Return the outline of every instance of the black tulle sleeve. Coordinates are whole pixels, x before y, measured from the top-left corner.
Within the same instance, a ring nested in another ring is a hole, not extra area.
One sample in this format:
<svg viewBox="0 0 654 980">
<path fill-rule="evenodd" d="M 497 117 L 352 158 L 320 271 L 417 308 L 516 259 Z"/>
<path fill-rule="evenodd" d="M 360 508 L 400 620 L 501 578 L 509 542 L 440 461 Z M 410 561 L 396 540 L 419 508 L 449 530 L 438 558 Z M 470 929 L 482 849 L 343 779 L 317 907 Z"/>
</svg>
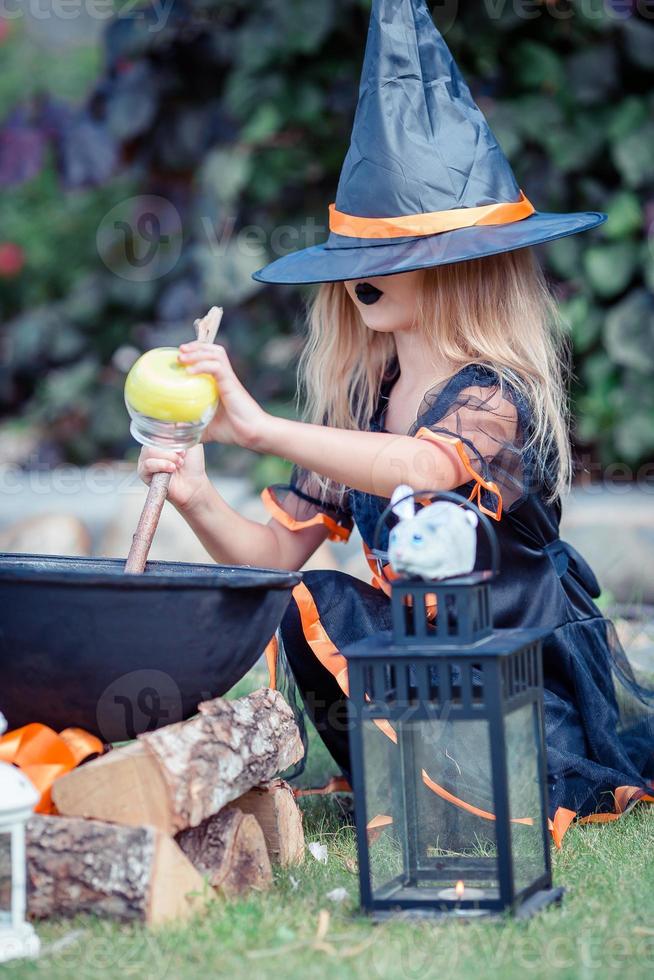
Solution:
<svg viewBox="0 0 654 980">
<path fill-rule="evenodd" d="M 481 486 L 481 502 L 495 512 L 500 495 L 504 511 L 518 506 L 533 485 L 533 463 L 529 446 L 529 410 L 522 396 L 512 387 L 502 384 L 495 373 L 485 369 L 476 368 L 461 372 L 448 382 L 427 392 L 420 407 L 417 420 L 410 434 L 426 437 L 431 433 L 460 440 L 471 468 L 485 483 L 496 486 L 498 493 Z"/>
</svg>

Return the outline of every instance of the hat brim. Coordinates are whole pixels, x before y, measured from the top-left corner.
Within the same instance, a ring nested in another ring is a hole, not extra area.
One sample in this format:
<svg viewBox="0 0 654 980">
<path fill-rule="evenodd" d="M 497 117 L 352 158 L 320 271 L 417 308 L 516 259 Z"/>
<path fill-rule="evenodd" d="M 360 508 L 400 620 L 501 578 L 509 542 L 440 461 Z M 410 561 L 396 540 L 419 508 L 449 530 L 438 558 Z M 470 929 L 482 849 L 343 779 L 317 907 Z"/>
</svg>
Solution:
<svg viewBox="0 0 654 980">
<path fill-rule="evenodd" d="M 565 214 L 536 212 L 528 218 L 511 224 L 471 227 L 425 237 L 388 240 L 368 240 L 352 239 L 332 234 L 327 242 L 283 256 L 253 274 L 253 278 L 259 282 L 281 284 L 312 284 L 360 279 L 402 273 L 479 258 L 545 243 L 594 228 L 606 221 L 607 215 L 599 212 L 588 212 Z"/>
</svg>

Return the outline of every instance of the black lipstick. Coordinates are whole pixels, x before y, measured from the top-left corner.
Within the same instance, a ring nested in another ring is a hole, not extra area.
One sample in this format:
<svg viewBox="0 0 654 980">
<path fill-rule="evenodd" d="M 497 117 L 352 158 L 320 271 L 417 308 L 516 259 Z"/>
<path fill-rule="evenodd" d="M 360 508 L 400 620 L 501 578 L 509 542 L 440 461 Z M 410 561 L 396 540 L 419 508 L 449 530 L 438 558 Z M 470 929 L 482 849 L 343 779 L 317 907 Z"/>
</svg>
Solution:
<svg viewBox="0 0 654 980">
<path fill-rule="evenodd" d="M 365 282 L 356 284 L 355 291 L 358 300 L 365 305 L 373 305 L 383 296 L 383 292 L 368 282 Z"/>
</svg>

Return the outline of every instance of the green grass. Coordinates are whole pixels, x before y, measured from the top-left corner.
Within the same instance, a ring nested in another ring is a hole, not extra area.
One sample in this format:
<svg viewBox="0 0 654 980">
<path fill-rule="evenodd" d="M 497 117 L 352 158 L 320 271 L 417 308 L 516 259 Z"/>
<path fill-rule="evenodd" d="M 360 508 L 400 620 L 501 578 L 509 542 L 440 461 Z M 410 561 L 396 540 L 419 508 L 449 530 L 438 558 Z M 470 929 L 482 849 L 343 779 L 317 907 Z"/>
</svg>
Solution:
<svg viewBox="0 0 654 980">
<path fill-rule="evenodd" d="M 15 964 L 0 970 L 13 978 L 47 977 L 53 980 L 121 977 L 158 978 L 238 977 L 259 978 L 387 978 L 408 980 L 527 977 L 563 980 L 582 977 L 645 978 L 654 967 L 654 891 L 651 884 L 651 869 L 654 864 L 654 814 L 643 809 L 610 826 L 570 829 L 563 851 L 555 856 L 555 879 L 569 889 L 562 907 L 549 909 L 530 922 L 497 924 L 415 924 L 392 922 L 374 926 L 356 912 L 357 879 L 349 870 L 356 852 L 351 830 L 339 827 L 333 802 L 312 800 L 305 812 L 307 839 L 327 843 L 330 861 L 324 867 L 308 855 L 303 868 L 277 872 L 272 891 L 230 904 L 217 902 L 207 914 L 187 925 L 150 932 L 138 927 L 117 925 L 88 918 L 38 926 L 44 947 L 74 932 L 72 945 L 32 963 Z M 350 900 L 336 907 L 325 896 L 334 887 L 346 887 Z"/>
<path fill-rule="evenodd" d="M 303 801 L 306 839 L 327 844 L 330 859 L 324 866 L 307 854 L 303 867 L 276 871 L 273 889 L 229 904 L 217 900 L 206 914 L 187 924 L 153 931 L 87 918 L 64 922 L 47 922 L 37 926 L 46 954 L 39 960 L 0 967 L 0 978 L 46 977 L 50 980 L 138 977 L 142 980 L 188 980 L 205 977 L 288 978 L 360 978 L 364 980 L 470 980 L 519 977 L 567 980 L 582 978 L 645 978 L 654 968 L 654 891 L 651 878 L 654 861 L 654 809 L 640 808 L 611 825 L 570 828 L 562 851 L 554 854 L 554 881 L 569 889 L 561 907 L 551 907 L 530 922 L 477 923 L 411 923 L 395 921 L 375 926 L 357 912 L 356 850 L 353 830 L 344 825 L 337 799 L 311 798 Z M 326 894 L 338 886 L 347 889 L 348 901 L 335 905 Z M 251 685 L 250 677 L 233 692 L 243 694 Z"/>
</svg>

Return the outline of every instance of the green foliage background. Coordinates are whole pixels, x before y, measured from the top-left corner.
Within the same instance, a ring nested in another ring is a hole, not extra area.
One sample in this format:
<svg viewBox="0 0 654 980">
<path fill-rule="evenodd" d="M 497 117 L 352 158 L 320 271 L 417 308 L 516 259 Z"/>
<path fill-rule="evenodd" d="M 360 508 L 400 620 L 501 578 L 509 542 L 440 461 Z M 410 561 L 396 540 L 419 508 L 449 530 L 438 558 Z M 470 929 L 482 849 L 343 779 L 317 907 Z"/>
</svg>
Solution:
<svg viewBox="0 0 654 980">
<path fill-rule="evenodd" d="M 249 274 L 268 259 L 241 244 L 252 225 L 270 235 L 282 226 L 305 230 L 307 217 L 324 227 L 350 133 L 370 4 L 368 0 L 191 0 L 175 3 L 164 26 L 157 25 L 157 13 L 120 17 L 106 30 L 102 55 L 82 48 L 37 74 L 41 89 L 65 98 L 89 89 L 88 111 L 118 152 L 119 164 L 98 188 L 86 174 L 72 191 L 62 186 L 57 156 L 52 151 L 41 174 L 4 192 L 0 204 L 0 242 L 13 241 L 25 249 L 26 265 L 17 277 L 0 279 L 0 409 L 12 424 L 39 426 L 42 456 L 84 462 L 133 452 L 122 402 L 124 371 L 135 351 L 187 337 L 192 319 L 214 302 L 227 307 L 224 336 L 239 372 L 256 396 L 276 411 L 292 412 L 301 291 L 255 284 Z M 647 234 L 654 223 L 654 17 L 644 17 L 641 6 L 604 0 L 534 4 L 488 2 L 476 4 L 439 3 L 434 14 L 529 196 L 541 210 L 608 210 L 611 220 L 597 232 L 556 242 L 542 252 L 574 343 L 576 380 L 573 390 L 577 447 L 602 464 L 622 462 L 636 468 L 652 456 L 654 440 L 654 242 Z M 119 245 L 108 269 L 96 251 L 96 230 L 109 209 L 135 195 L 153 193 L 172 201 L 182 218 L 181 258 L 165 276 L 140 283 L 121 277 Z M 15 25 L 0 49 L 12 68 L 0 77 L 0 114 L 21 102 L 38 100 L 28 38 Z"/>
</svg>

